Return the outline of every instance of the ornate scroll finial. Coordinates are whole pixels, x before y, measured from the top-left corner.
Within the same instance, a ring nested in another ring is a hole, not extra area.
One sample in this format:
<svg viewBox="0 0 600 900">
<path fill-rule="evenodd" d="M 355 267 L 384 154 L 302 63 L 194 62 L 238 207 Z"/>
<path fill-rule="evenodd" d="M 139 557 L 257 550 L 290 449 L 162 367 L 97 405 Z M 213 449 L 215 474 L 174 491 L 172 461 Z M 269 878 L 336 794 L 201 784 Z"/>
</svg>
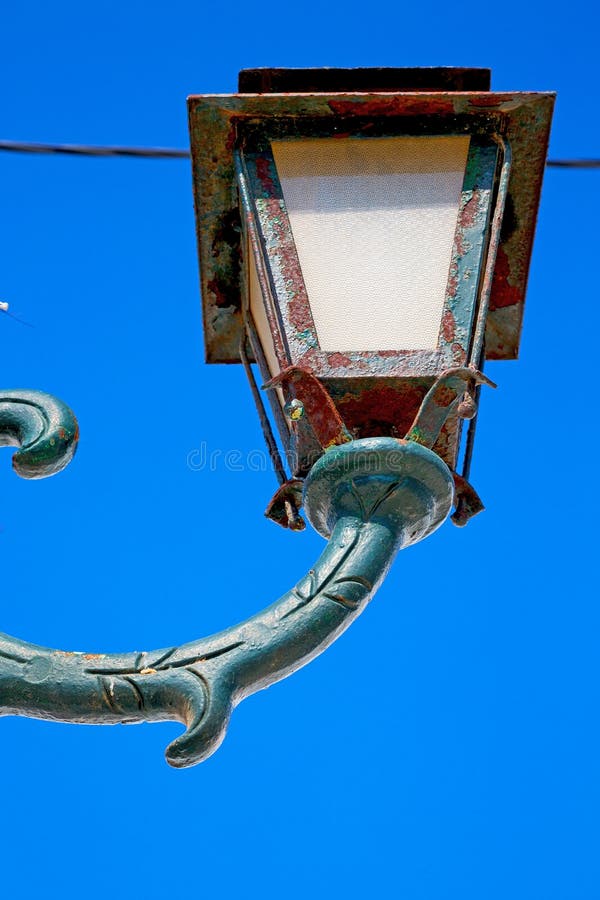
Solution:
<svg viewBox="0 0 600 900">
<path fill-rule="evenodd" d="M 0 446 L 16 446 L 20 448 L 13 458 L 13 467 L 20 476 L 29 479 L 44 478 L 59 472 L 71 461 L 75 452 L 79 435 L 78 424 L 72 411 L 61 401 L 51 395 L 38 391 L 14 390 L 0 391 Z"/>
</svg>

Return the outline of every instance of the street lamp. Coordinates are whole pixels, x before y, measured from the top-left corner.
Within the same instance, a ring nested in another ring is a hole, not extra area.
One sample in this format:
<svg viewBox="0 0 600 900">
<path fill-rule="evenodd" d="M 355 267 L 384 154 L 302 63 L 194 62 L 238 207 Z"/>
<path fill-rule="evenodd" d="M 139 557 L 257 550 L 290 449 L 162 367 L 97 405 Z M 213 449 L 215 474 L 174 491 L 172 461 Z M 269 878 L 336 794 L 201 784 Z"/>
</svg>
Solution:
<svg viewBox="0 0 600 900">
<path fill-rule="evenodd" d="M 179 647 L 132 654 L 67 654 L 0 637 L 0 705 L 3 712 L 70 721 L 105 723 L 165 719 L 183 720 L 188 730 L 166 750 L 171 765 L 188 766 L 209 756 L 222 741 L 232 709 L 241 699 L 295 671 L 328 646 L 362 610 L 385 575 L 397 550 L 422 539 L 442 524 L 454 506 L 453 521 L 462 525 L 483 506 L 468 480 L 480 386 L 491 383 L 481 372 L 485 360 L 517 357 L 528 267 L 554 98 L 550 93 L 491 94 L 488 69 L 257 70 L 241 72 L 239 94 L 190 97 L 189 109 L 207 361 L 244 364 L 279 481 L 266 515 L 285 527 L 303 529 L 300 507 L 328 544 L 317 563 L 294 588 L 262 613 L 221 633 Z M 20 446 L 13 463 L 24 477 L 42 477 L 57 471 L 72 458 L 77 438 L 75 419 L 64 404 L 38 392 L 0 392 L 0 441 Z M 287 463 L 286 471 L 251 363 L 257 363 Z M 470 420 L 461 475 L 457 470 L 464 418 Z"/>
</svg>

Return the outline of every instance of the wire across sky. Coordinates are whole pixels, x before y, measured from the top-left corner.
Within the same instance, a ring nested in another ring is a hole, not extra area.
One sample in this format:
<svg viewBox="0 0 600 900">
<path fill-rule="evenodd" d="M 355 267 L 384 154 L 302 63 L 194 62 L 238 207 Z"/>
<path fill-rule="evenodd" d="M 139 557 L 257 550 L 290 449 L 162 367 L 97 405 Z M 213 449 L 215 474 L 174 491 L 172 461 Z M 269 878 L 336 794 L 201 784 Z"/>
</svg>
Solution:
<svg viewBox="0 0 600 900">
<path fill-rule="evenodd" d="M 122 157 L 156 159 L 188 159 L 191 155 L 188 150 L 176 148 L 150 147 L 100 146 L 69 144 L 57 144 L 11 141 L 0 141 L 0 151 L 40 154 L 56 154 L 98 157 Z M 546 163 L 547 167 L 558 168 L 581 169 L 600 169 L 600 158 L 562 159 L 555 159 L 549 158 Z"/>
</svg>

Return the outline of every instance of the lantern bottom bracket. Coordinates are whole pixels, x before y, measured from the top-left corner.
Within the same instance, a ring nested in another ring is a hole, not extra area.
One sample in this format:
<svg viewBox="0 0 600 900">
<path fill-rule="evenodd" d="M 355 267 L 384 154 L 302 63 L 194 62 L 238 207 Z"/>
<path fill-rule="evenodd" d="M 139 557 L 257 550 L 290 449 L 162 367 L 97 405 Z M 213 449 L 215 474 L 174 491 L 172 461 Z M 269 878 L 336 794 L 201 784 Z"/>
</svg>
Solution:
<svg viewBox="0 0 600 900">
<path fill-rule="evenodd" d="M 437 455 L 419 443 L 391 438 L 367 438 L 336 446 L 322 456 L 308 474 L 304 488 L 304 503 L 309 521 L 329 542 L 313 568 L 282 598 L 253 617 L 222 632 L 178 647 L 124 654 L 69 653 L 26 643 L 7 635 L 0 635 L 0 713 L 77 723 L 110 724 L 165 720 L 182 721 L 188 729 L 167 747 L 166 757 L 171 766 L 186 767 L 208 758 L 222 742 L 233 709 L 242 699 L 288 676 L 325 650 L 360 614 L 387 573 L 397 551 L 426 537 L 445 521 L 454 500 L 453 474 Z M 21 445 L 14 459 L 27 455 L 26 477 L 41 477 L 59 470 L 73 455 L 76 423 L 69 409 L 48 396 L 34 392 L 0 392 L 0 442 Z"/>
<path fill-rule="evenodd" d="M 447 369 L 441 373 L 427 392 L 405 437 L 432 450 L 445 424 L 452 415 L 462 419 L 474 419 L 477 414 L 479 389 L 483 384 L 495 388 L 496 384 L 475 368 L 470 366 Z M 293 401 L 301 411 L 300 416 L 290 416 L 292 448 L 296 449 L 298 442 L 297 428 L 300 422 L 306 420 L 321 454 L 335 446 L 352 441 L 352 437 L 326 389 L 310 368 L 291 366 L 264 384 L 263 389 L 294 384 L 295 397 Z M 305 527 L 300 512 L 302 504 L 302 479 L 299 472 L 281 483 L 265 510 L 265 516 L 283 527 L 298 531 Z M 453 471 L 456 510 L 451 517 L 453 524 L 461 527 L 485 508 L 479 496 L 465 476 L 469 471 L 468 450 L 461 475 Z M 246 369 L 265 431 L 266 412 L 262 403 L 246 358 Z M 472 422 L 466 447 L 472 446 L 473 435 Z M 265 435 L 268 447 L 272 436 L 269 425 Z"/>
</svg>

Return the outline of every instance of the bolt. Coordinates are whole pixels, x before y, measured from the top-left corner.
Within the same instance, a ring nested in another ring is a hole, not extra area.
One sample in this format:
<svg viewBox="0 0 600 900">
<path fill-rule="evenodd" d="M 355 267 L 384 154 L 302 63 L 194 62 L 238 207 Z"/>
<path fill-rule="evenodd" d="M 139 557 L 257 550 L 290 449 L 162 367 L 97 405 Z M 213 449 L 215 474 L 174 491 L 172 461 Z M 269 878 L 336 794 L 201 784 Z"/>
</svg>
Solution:
<svg viewBox="0 0 600 900">
<path fill-rule="evenodd" d="M 299 399 L 293 399 L 285 405 L 285 411 L 289 418 L 293 421 L 297 421 L 304 416 L 304 405 Z"/>
<path fill-rule="evenodd" d="M 459 404 L 457 412 L 459 417 L 466 419 L 470 419 L 474 418 L 477 412 L 477 407 L 473 397 L 466 393 L 465 395 Z"/>
</svg>

